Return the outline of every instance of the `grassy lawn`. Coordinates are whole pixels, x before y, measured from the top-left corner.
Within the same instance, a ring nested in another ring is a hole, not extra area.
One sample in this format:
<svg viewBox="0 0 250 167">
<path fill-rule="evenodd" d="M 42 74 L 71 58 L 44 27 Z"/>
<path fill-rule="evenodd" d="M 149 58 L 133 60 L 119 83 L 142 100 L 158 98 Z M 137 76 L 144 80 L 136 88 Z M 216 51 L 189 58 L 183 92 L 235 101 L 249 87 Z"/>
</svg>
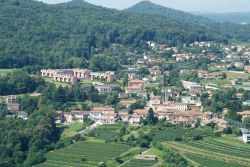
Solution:
<svg viewBox="0 0 250 167">
<path fill-rule="evenodd" d="M 92 85 L 92 81 L 90 80 L 81 80 L 79 83 L 86 85 Z"/>
<path fill-rule="evenodd" d="M 71 137 L 77 134 L 77 133 L 85 128 L 85 125 L 80 123 L 75 123 L 77 124 L 73 124 L 65 127 L 63 126 L 64 129 L 61 136 L 62 139 L 66 138 Z"/>
<path fill-rule="evenodd" d="M 9 73 L 11 73 L 15 71 L 17 69 L 0 69 L 0 77 L 3 76 L 5 76 Z"/>
<path fill-rule="evenodd" d="M 120 155 L 125 152 L 129 151 L 132 148 L 129 146 L 124 144 L 110 143 L 104 143 L 96 142 L 84 141 L 82 142 L 78 142 L 67 147 L 58 150 L 52 151 L 46 154 L 47 160 L 43 163 L 36 166 L 42 167 L 53 166 L 61 167 L 65 166 L 76 167 L 95 167 L 101 162 L 103 162 L 114 161 L 114 158 Z M 116 166 L 115 161 L 112 166 Z"/>
<path fill-rule="evenodd" d="M 224 139 L 222 138 L 205 138 L 204 140 L 196 141 L 186 141 L 178 142 L 174 141 L 168 142 L 164 142 L 164 145 L 169 148 L 171 148 L 178 151 L 181 155 L 192 163 L 199 164 L 203 166 L 214 167 L 214 166 L 233 167 L 240 166 L 238 167 L 249 166 L 250 162 L 250 151 L 249 146 L 245 145 L 246 146 L 245 148 L 243 144 L 238 144 L 234 142 L 224 141 Z"/>
<path fill-rule="evenodd" d="M 63 87 L 70 86 L 70 84 L 60 82 L 52 80 L 51 78 L 44 78 L 45 81 L 49 83 L 52 83 L 56 85 L 56 87 L 58 87 L 62 86 Z"/>
</svg>

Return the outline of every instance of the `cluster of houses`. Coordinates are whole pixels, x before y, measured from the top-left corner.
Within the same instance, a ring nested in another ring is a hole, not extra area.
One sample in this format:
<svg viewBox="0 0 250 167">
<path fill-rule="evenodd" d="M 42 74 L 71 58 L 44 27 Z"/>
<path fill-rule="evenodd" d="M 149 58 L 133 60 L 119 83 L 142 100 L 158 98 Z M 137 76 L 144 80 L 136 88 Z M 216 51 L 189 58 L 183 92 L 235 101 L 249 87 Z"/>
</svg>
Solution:
<svg viewBox="0 0 250 167">
<path fill-rule="evenodd" d="M 23 111 L 21 111 L 21 106 L 18 102 L 18 96 L 16 95 L 11 95 L 7 96 L 3 101 L 0 100 L 0 102 L 3 102 L 6 104 L 7 108 L 7 109 L 9 112 L 17 114 L 17 117 L 26 120 L 28 119 L 28 113 Z M 7 115 L 8 118 L 8 116 L 10 117 L 13 115 Z"/>
<path fill-rule="evenodd" d="M 96 81 L 105 82 L 110 82 L 114 81 L 114 72 L 110 71 L 102 72 L 94 72 L 90 70 L 84 69 L 44 69 L 40 71 L 42 77 L 47 77 L 51 78 L 55 81 L 74 84 L 80 79 Z"/>
</svg>

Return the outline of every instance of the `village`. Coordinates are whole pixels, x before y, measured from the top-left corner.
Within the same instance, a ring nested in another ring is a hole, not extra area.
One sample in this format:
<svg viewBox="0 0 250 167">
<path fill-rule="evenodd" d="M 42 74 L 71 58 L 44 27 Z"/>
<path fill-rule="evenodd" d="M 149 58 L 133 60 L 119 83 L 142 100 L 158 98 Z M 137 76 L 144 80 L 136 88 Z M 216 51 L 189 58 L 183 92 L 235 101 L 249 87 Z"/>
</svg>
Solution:
<svg viewBox="0 0 250 167">
<path fill-rule="evenodd" d="M 197 42 L 184 47 L 182 51 L 198 50 L 198 53 L 181 52 L 175 47 L 168 48 L 166 45 L 161 45 L 149 40 L 148 45 L 152 51 L 141 56 L 134 53 L 126 53 L 128 58 L 134 60 L 134 64 L 123 66 L 124 76 L 118 79 L 115 71 L 93 71 L 86 69 L 42 69 L 39 75 L 44 78 L 50 79 L 51 82 L 65 83 L 69 85 L 81 84 L 88 81 L 89 85 L 85 86 L 87 91 L 92 87 L 100 94 L 104 95 L 113 94 L 117 94 L 118 101 L 117 105 L 96 104 L 92 106 L 87 110 L 83 110 L 78 107 L 71 107 L 68 111 L 58 110 L 55 111 L 56 124 L 62 124 L 69 125 L 77 123 L 81 123 L 89 119 L 95 122 L 96 125 L 125 123 L 131 125 L 140 125 L 147 116 L 150 110 L 153 110 L 153 114 L 159 120 L 163 119 L 173 124 L 179 124 L 194 127 L 198 124 L 202 126 L 207 126 L 213 124 L 217 130 L 222 131 L 230 126 L 227 119 L 228 108 L 224 108 L 221 112 L 210 111 L 207 107 L 203 105 L 202 95 L 206 94 L 208 98 L 212 98 L 215 91 L 232 87 L 245 90 L 250 90 L 250 53 L 250 49 L 242 46 L 230 46 L 219 44 L 212 42 Z M 9 95 L 5 99 L 9 111 L 18 112 L 18 117 L 28 120 L 28 113 L 22 111 L 22 107 L 17 101 L 18 95 Z M 238 116 L 245 118 L 250 116 L 249 110 L 250 104 L 249 99 L 241 103 L 247 110 L 237 111 Z M 249 142 L 249 134 L 243 134 L 244 142 Z M 234 96 L 239 99 L 243 98 L 243 93 L 236 93 Z M 176 69 L 165 70 L 165 65 L 171 66 L 175 66 Z M 42 96 L 42 93 L 34 93 L 29 96 Z M 179 80 L 174 82 L 172 80 L 179 75 Z M 167 55 L 167 58 L 161 58 L 163 53 Z M 202 63 L 198 65 L 202 68 L 196 67 L 200 59 Z M 218 55 L 211 51 L 220 52 Z"/>
</svg>

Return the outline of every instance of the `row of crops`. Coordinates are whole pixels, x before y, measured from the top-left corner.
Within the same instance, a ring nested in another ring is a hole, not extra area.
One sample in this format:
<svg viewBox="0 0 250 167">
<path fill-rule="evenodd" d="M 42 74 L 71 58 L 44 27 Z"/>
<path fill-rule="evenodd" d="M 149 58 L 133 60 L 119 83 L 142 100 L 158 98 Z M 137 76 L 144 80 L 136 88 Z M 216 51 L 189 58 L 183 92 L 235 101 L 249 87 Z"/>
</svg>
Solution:
<svg viewBox="0 0 250 167">
<path fill-rule="evenodd" d="M 61 166 L 83 167 L 95 167 L 101 162 L 105 162 L 108 160 L 112 159 L 129 150 L 131 147 L 127 145 L 114 143 L 105 143 L 89 142 L 85 141 L 83 142 L 79 142 L 64 148 L 58 150 L 52 151 L 47 154 L 47 161 L 45 161 L 45 163 L 38 165 L 39 167 L 56 166 L 60 167 Z"/>
<path fill-rule="evenodd" d="M 203 166 L 214 167 L 214 166 L 237 167 L 249 166 L 250 162 L 250 148 L 248 145 L 244 145 L 239 143 L 232 142 L 221 140 L 223 139 L 209 138 L 204 139 L 206 140 L 194 141 L 188 141 L 176 142 L 172 141 L 168 142 L 165 142 L 165 146 L 172 148 L 176 150 L 192 162 L 195 162 Z"/>
<path fill-rule="evenodd" d="M 183 128 L 168 127 L 163 130 L 161 130 L 155 133 L 154 140 L 159 141 L 170 141 L 175 139 L 176 138 L 191 138 L 195 136 L 201 135 L 202 136 L 213 136 L 214 134 L 212 129 L 208 127 L 204 128 L 195 128 L 197 129 Z"/>
</svg>

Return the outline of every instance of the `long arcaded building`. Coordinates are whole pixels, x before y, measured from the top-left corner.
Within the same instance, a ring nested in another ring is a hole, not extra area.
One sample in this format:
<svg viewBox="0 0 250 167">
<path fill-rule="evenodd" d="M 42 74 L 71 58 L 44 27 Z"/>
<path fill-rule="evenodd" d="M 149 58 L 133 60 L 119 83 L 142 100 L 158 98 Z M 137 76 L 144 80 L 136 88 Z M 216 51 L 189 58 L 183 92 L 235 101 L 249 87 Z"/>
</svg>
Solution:
<svg viewBox="0 0 250 167">
<path fill-rule="evenodd" d="M 114 72 L 110 71 L 104 72 L 92 72 L 91 70 L 83 69 L 44 69 L 42 70 L 41 71 L 41 76 L 43 77 L 47 77 L 51 78 L 55 81 L 63 82 L 68 83 L 75 84 L 78 80 L 79 79 L 86 79 L 86 80 L 90 79 L 93 81 L 108 82 L 112 82 L 114 79 Z"/>
</svg>

